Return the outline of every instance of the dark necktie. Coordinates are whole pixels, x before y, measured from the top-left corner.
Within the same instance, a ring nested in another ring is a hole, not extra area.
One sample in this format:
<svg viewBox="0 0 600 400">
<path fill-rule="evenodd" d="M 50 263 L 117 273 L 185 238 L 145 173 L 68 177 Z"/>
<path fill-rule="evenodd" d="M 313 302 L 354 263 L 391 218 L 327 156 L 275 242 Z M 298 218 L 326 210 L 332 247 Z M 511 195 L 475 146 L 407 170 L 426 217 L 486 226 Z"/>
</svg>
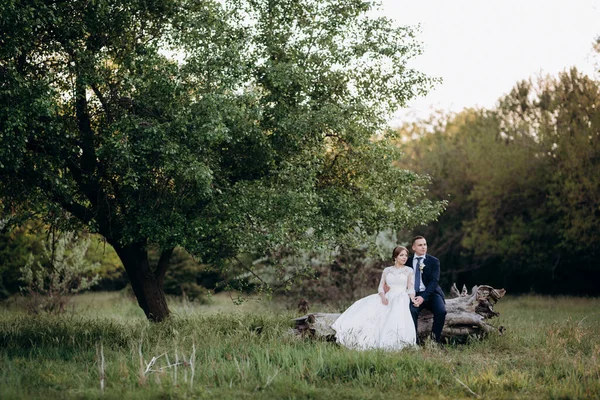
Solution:
<svg viewBox="0 0 600 400">
<path fill-rule="evenodd" d="M 423 258 L 424 257 L 417 257 L 416 259 L 417 261 L 415 273 L 415 292 L 420 292 L 421 276 L 421 271 L 419 267 Z"/>
</svg>

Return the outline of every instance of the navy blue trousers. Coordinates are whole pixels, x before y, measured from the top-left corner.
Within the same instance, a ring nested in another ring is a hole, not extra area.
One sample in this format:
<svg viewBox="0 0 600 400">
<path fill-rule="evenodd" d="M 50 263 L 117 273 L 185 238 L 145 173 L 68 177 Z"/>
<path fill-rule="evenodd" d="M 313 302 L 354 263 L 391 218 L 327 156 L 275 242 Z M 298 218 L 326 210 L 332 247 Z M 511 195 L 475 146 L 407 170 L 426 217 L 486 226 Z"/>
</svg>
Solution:
<svg viewBox="0 0 600 400">
<path fill-rule="evenodd" d="M 432 332 L 436 341 L 441 343 L 441 335 L 445 321 L 446 311 L 444 299 L 439 294 L 434 292 L 427 301 L 423 302 L 420 307 L 416 307 L 410 302 L 410 310 L 415 326 L 416 331 L 418 332 L 418 320 L 419 314 L 422 309 L 428 309 L 432 311 L 433 315 L 433 321 Z M 422 292 L 417 292 L 415 296 L 420 296 Z"/>
</svg>

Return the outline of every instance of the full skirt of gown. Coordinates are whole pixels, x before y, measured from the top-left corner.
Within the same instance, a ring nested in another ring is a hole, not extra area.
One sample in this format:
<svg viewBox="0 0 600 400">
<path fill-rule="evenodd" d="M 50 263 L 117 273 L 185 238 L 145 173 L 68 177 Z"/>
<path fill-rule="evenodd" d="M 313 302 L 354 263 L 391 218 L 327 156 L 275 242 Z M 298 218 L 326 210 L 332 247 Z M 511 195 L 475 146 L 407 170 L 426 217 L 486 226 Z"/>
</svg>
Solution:
<svg viewBox="0 0 600 400">
<path fill-rule="evenodd" d="M 399 350 L 416 344 L 416 333 L 414 323 L 409 308 L 410 299 L 407 292 L 403 287 L 394 285 L 386 295 L 389 303 L 384 306 L 378 293 L 363 298 L 357 301 L 344 312 L 331 326 L 336 332 L 337 342 L 351 349 L 363 350 L 372 349 Z"/>
</svg>

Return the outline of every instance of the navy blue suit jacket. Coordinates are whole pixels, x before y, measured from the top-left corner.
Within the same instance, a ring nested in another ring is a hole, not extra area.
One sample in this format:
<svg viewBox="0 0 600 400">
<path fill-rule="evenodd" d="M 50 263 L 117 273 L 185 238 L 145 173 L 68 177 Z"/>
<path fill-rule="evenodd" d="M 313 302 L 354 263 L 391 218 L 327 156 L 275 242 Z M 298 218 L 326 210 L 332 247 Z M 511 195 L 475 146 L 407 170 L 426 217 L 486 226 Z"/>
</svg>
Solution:
<svg viewBox="0 0 600 400">
<path fill-rule="evenodd" d="M 424 301 L 428 301 L 431 296 L 440 296 L 445 304 L 445 299 L 444 294 L 439 285 L 440 271 L 440 262 L 436 257 L 426 254 L 424 259 L 422 261 L 425 266 L 421 275 L 421 279 L 425 287 L 425 291 L 420 294 Z M 414 256 L 409 257 L 406 263 L 406 266 L 413 267 L 413 265 L 415 254 Z"/>
</svg>

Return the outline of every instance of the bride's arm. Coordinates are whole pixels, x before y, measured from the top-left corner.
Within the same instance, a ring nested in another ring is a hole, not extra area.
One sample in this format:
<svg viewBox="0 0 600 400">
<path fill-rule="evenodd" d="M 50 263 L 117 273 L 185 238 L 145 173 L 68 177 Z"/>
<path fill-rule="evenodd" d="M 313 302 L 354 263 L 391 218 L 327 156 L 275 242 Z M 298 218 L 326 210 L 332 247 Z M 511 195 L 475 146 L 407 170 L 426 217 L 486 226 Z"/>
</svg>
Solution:
<svg viewBox="0 0 600 400">
<path fill-rule="evenodd" d="M 386 282 L 386 276 L 388 271 L 386 267 L 382 273 L 378 289 L 378 293 L 380 297 L 383 304 L 386 305 L 388 304 L 388 301 L 385 295 L 385 291 L 384 286 Z"/>
<path fill-rule="evenodd" d="M 407 282 L 407 292 L 412 302 L 412 299 L 413 301 L 415 297 L 414 282 L 414 275 L 415 275 L 413 271 L 409 271 Z"/>
</svg>

